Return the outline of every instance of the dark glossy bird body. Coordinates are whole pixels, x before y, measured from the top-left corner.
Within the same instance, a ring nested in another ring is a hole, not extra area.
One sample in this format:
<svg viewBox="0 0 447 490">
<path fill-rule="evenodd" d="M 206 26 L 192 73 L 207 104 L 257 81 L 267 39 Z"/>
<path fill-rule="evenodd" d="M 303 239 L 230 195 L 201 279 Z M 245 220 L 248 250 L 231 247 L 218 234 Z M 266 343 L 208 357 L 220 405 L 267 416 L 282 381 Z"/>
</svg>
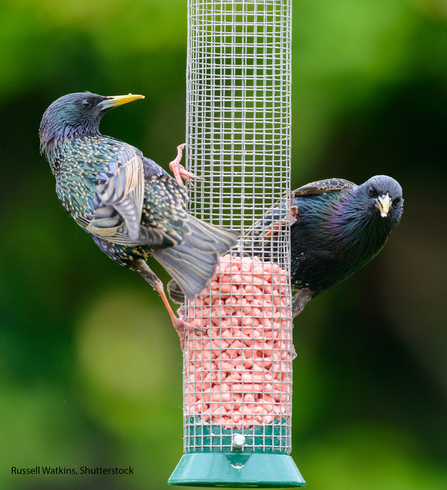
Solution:
<svg viewBox="0 0 447 490">
<path fill-rule="evenodd" d="M 319 193 L 309 191 L 309 185 L 295 191 L 294 206 L 298 207 L 296 222 L 290 227 L 291 239 L 291 280 L 293 289 L 311 291 L 311 298 L 329 289 L 348 277 L 364 266 L 378 254 L 385 244 L 391 232 L 398 225 L 402 211 L 402 190 L 395 180 L 384 176 L 378 176 L 360 186 L 338 179 L 329 179 L 343 184 L 340 189 L 335 188 Z M 392 192 L 391 201 L 395 203 L 391 207 L 387 216 L 382 217 L 375 203 L 378 195 Z M 367 191 L 371 184 L 380 186 L 380 191 L 374 192 L 374 196 L 368 196 Z"/>
<path fill-rule="evenodd" d="M 187 297 L 192 299 L 204 289 L 214 273 L 220 256 L 231 248 L 237 240 L 237 233 L 208 224 L 188 214 L 185 209 L 187 198 L 186 188 L 178 182 L 153 161 L 143 156 L 142 152 L 133 146 L 111 137 L 99 134 L 99 126 L 102 116 L 110 109 L 143 97 L 134 95 L 111 97 L 106 97 L 86 92 L 65 95 L 51 104 L 43 116 L 39 131 L 41 150 L 45 154 L 56 180 L 56 191 L 62 206 L 75 221 L 90 235 L 101 250 L 119 264 L 138 271 L 161 295 L 175 326 L 179 330 L 189 326 L 176 318 L 166 299 L 161 282 L 145 262 L 152 255 L 176 280 Z M 177 173 L 192 176 L 179 165 L 182 146 L 176 164 Z"/>
<path fill-rule="evenodd" d="M 275 232 L 271 230 L 277 230 L 290 221 L 291 249 L 291 287 L 297 292 L 293 299 L 292 309 L 294 317 L 300 313 L 309 300 L 339 283 L 354 273 L 374 258 L 384 246 L 391 232 L 399 223 L 403 210 L 402 188 L 395 180 L 388 176 L 378 175 L 358 186 L 347 180 L 335 178 L 313 182 L 295 190 L 292 205 L 295 210 L 292 220 L 286 220 L 287 212 L 286 206 L 275 206 L 264 214 L 245 235 L 242 247 L 244 255 L 258 255 L 267 260 L 274 257 L 275 243 Z M 169 294 L 174 301 L 183 303 L 183 295 L 172 280 L 168 285 Z"/>
<path fill-rule="evenodd" d="M 384 246 L 392 230 L 399 224 L 403 210 L 402 188 L 394 178 L 383 175 L 373 177 L 359 186 L 344 179 L 335 178 L 313 182 L 294 190 L 293 206 L 298 210 L 290 228 L 291 240 L 291 284 L 293 289 L 298 291 L 294 297 L 292 307 L 294 316 L 298 315 L 310 299 L 338 284 L 364 266 L 376 256 Z M 262 231 L 268 223 L 276 222 L 281 223 L 286 215 L 285 207 L 276 207 L 267 212 L 264 216 L 252 229 L 252 234 L 261 242 L 266 239 Z M 274 235 L 268 239 L 274 239 Z"/>
</svg>

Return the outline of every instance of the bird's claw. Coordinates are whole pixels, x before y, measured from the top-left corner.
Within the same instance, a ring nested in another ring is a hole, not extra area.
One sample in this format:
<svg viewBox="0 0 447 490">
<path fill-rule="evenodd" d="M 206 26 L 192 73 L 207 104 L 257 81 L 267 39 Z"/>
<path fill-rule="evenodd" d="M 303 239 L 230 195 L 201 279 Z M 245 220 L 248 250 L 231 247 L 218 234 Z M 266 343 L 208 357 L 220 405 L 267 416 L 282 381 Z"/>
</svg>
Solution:
<svg viewBox="0 0 447 490">
<path fill-rule="evenodd" d="M 177 156 L 169 165 L 170 170 L 172 171 L 176 180 L 180 185 L 184 185 L 182 178 L 188 183 L 192 180 L 204 180 L 200 178 L 193 173 L 186 170 L 184 166 L 180 164 L 183 154 L 183 150 L 186 145 L 185 143 L 182 144 L 177 146 Z"/>
<path fill-rule="evenodd" d="M 183 179 L 187 182 L 185 183 L 190 183 L 191 180 L 204 180 L 199 178 L 195 175 L 196 174 L 190 172 L 185 169 L 183 165 L 179 164 L 174 161 L 169 164 L 170 171 L 171 170 L 172 171 L 177 181 L 180 185 L 184 185 L 182 178 Z"/>
<path fill-rule="evenodd" d="M 273 223 L 272 228 L 273 229 L 265 233 L 264 238 L 264 240 L 270 240 L 275 233 L 280 230 L 280 228 L 285 226 L 286 225 L 286 219 Z"/>
<path fill-rule="evenodd" d="M 206 330 L 202 328 L 195 325 L 190 324 L 185 321 L 182 315 L 179 316 L 181 317 L 173 319 L 174 328 L 179 332 L 180 329 L 183 333 L 185 330 L 197 332 L 204 334 L 206 333 Z"/>
<path fill-rule="evenodd" d="M 178 309 L 179 317 L 172 318 L 173 325 L 178 335 L 180 340 L 181 350 L 184 351 L 185 345 L 185 330 L 197 332 L 204 334 L 206 333 L 206 330 L 196 326 L 190 324 L 185 321 L 183 316 L 184 308 L 182 307 Z"/>
<path fill-rule="evenodd" d="M 280 228 L 286 226 L 287 222 L 286 217 L 280 221 L 274 222 L 272 225 L 272 229 L 266 233 L 265 232 L 264 239 L 269 240 Z M 291 196 L 290 221 L 289 226 L 292 226 L 297 220 L 298 210 L 298 206 L 293 205 L 294 197 L 295 199 L 295 195 L 292 191 Z"/>
</svg>

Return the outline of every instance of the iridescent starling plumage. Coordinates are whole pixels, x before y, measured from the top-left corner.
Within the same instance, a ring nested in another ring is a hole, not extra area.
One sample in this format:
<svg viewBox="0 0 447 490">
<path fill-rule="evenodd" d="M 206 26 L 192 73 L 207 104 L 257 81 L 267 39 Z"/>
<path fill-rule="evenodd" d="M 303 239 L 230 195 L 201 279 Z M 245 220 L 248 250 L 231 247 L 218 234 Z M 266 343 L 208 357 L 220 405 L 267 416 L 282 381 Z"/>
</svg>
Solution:
<svg viewBox="0 0 447 490">
<path fill-rule="evenodd" d="M 105 97 L 87 92 L 69 94 L 58 99 L 44 112 L 39 133 L 42 153 L 46 156 L 56 180 L 56 191 L 62 206 L 93 239 L 100 249 L 114 261 L 137 271 L 160 293 L 177 330 L 190 327 L 174 316 L 164 294 L 163 285 L 145 263 L 151 254 L 175 278 L 188 298 L 193 298 L 203 290 L 214 273 L 220 255 L 228 251 L 236 242 L 237 234 L 208 224 L 189 215 L 185 210 L 187 198 L 186 189 L 153 161 L 143 156 L 142 152 L 135 147 L 111 137 L 100 135 L 99 128 L 101 118 L 109 109 L 143 97 L 136 95 Z M 191 176 L 179 164 L 181 153 L 180 147 L 176 170 L 177 175 Z"/>
<path fill-rule="evenodd" d="M 291 227 L 291 274 L 292 288 L 298 291 L 293 300 L 293 312 L 295 316 L 300 313 L 309 300 L 326 291 L 351 275 L 364 266 L 378 254 L 385 244 L 391 232 L 399 224 L 403 210 L 402 188 L 397 181 L 388 176 L 378 175 L 358 186 L 344 179 L 330 179 L 311 183 L 296 190 L 293 204 L 298 207 L 296 221 Z"/>
<path fill-rule="evenodd" d="M 298 291 L 293 300 L 292 310 L 294 317 L 300 313 L 309 300 L 326 291 L 351 275 L 370 261 L 380 252 L 392 231 L 399 224 L 403 211 L 402 189 L 398 182 L 390 177 L 379 174 L 358 186 L 344 179 L 328 179 L 310 183 L 295 190 L 292 205 L 294 211 L 290 226 L 291 242 L 291 283 L 294 290 Z M 265 213 L 262 219 L 255 223 L 245 236 L 242 248 L 246 255 L 262 255 L 265 259 L 269 259 L 269 251 L 275 248 L 275 230 L 284 225 L 286 216 L 286 206 L 276 206 Z M 175 282 L 171 281 L 168 285 L 169 294 L 174 301 L 183 303 L 183 296 Z"/>
</svg>

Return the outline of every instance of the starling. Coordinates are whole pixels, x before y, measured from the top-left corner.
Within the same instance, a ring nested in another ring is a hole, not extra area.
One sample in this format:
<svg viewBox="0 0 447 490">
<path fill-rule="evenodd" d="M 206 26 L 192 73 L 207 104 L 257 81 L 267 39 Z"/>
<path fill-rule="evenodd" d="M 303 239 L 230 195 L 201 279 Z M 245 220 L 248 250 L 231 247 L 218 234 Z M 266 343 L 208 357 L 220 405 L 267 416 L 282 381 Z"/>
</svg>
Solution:
<svg viewBox="0 0 447 490">
<path fill-rule="evenodd" d="M 181 337 L 185 328 L 191 328 L 187 323 L 175 316 L 167 300 L 162 283 L 148 266 L 146 260 L 151 255 L 169 272 L 186 296 L 192 299 L 204 289 L 213 275 L 220 256 L 228 251 L 237 241 L 237 233 L 211 225 L 188 214 L 185 210 L 187 193 L 181 179 L 195 178 L 180 165 L 183 146 L 178 147 L 177 158 L 169 165 L 176 175 L 177 181 L 153 161 L 143 156 L 142 152 L 133 146 L 112 137 L 101 135 L 98 128 L 103 115 L 110 109 L 144 97 L 140 95 L 132 95 L 108 97 L 85 92 L 65 95 L 51 104 L 43 115 L 39 131 L 41 153 L 45 154 L 56 180 L 56 192 L 62 206 L 81 228 L 90 234 L 96 244 L 106 255 L 119 264 L 137 271 L 159 292 L 177 331 Z"/>
<path fill-rule="evenodd" d="M 377 175 L 358 186 L 344 179 L 334 178 L 313 182 L 301 187 L 293 192 L 292 215 L 290 222 L 291 248 L 291 279 L 292 289 L 296 291 L 292 304 L 292 312 L 294 317 L 300 313 L 309 300 L 326 291 L 351 275 L 375 257 L 384 246 L 392 230 L 399 224 L 403 211 L 402 189 L 398 182 L 392 178 L 384 175 Z M 286 206 L 275 206 L 264 214 L 263 218 L 256 222 L 245 236 L 252 239 L 254 255 L 261 255 L 268 260 L 270 251 L 274 249 L 274 240 L 275 230 L 284 225 L 286 216 Z M 183 302 L 184 298 L 181 291 L 175 281 L 170 281 L 168 288 L 169 296 L 176 302 Z M 247 239 L 241 248 L 246 251 L 252 243 Z"/>
</svg>

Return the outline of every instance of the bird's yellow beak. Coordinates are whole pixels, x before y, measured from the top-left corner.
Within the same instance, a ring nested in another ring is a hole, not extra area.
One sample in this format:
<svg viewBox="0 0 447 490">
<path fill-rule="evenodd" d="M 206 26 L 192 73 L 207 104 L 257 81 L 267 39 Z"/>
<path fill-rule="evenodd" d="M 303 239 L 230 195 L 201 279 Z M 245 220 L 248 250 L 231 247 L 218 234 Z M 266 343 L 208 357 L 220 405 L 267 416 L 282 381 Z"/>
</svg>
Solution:
<svg viewBox="0 0 447 490">
<path fill-rule="evenodd" d="M 387 216 L 390 209 L 391 205 L 392 202 L 388 193 L 384 194 L 386 195 L 380 195 L 376 200 L 376 207 L 379 209 L 381 217 L 383 218 Z"/>
<path fill-rule="evenodd" d="M 130 94 L 126 95 L 118 96 L 113 96 L 107 97 L 107 99 L 101 102 L 100 105 L 101 105 L 103 109 L 111 109 L 124 104 L 140 99 L 142 99 L 145 97 L 142 95 L 137 95 Z"/>
</svg>

